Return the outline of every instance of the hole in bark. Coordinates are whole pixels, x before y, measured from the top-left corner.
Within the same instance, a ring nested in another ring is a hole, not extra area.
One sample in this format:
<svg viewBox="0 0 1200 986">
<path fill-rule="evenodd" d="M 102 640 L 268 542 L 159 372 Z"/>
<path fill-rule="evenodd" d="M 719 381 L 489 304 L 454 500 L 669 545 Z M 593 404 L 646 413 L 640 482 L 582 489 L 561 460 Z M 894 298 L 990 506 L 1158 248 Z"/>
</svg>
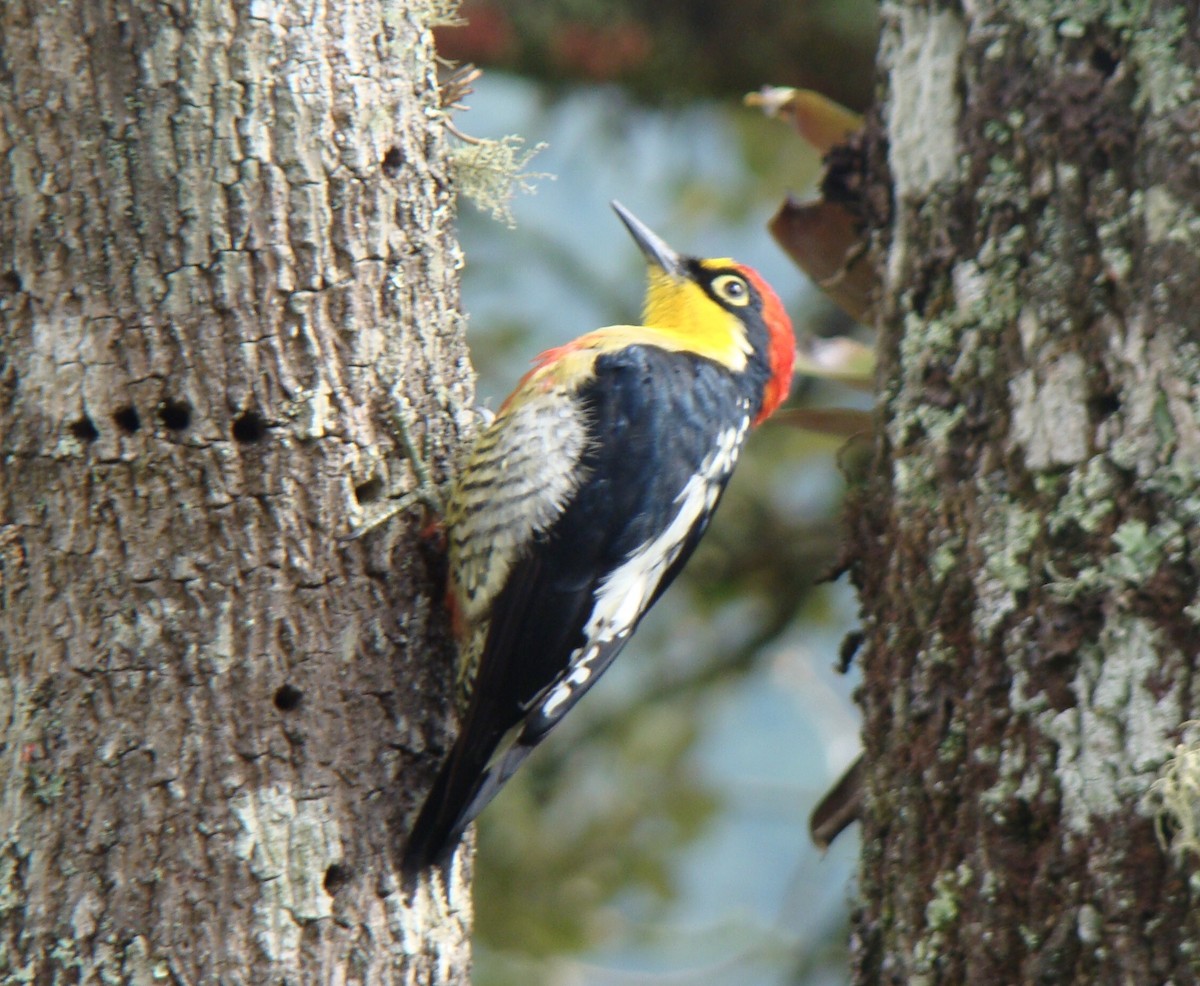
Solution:
<svg viewBox="0 0 1200 986">
<path fill-rule="evenodd" d="M 1090 60 L 1093 67 L 1102 74 L 1107 77 L 1112 75 L 1118 66 L 1120 61 L 1119 57 L 1112 52 L 1102 46 L 1098 45 L 1093 48 Z"/>
<path fill-rule="evenodd" d="M 20 277 L 16 271 L 10 270 L 5 272 L 0 279 L 3 283 L 4 288 L 13 293 L 20 292 L 23 288 L 23 283 Z"/>
<path fill-rule="evenodd" d="M 303 697 L 303 691 L 290 684 L 285 684 L 276 690 L 273 701 L 277 709 L 286 712 L 292 711 L 299 707 Z"/>
<path fill-rule="evenodd" d="M 82 442 L 89 443 L 94 441 L 99 438 L 99 433 L 94 423 L 88 416 L 84 415 L 72 423 L 69 427 L 70 432 L 74 437 Z"/>
<path fill-rule="evenodd" d="M 392 146 L 385 154 L 381 162 L 382 169 L 387 176 L 394 178 L 399 172 L 403 163 L 403 156 L 398 146 Z"/>
<path fill-rule="evenodd" d="M 163 426 L 172 431 L 183 431 L 190 425 L 190 408 L 186 402 L 169 400 L 159 404 L 158 415 Z"/>
<path fill-rule="evenodd" d="M 240 443 L 252 443 L 260 441 L 266 433 L 267 425 L 265 419 L 255 411 L 246 411 L 234 421 L 231 429 L 233 438 Z"/>
<path fill-rule="evenodd" d="M 337 862 L 329 866 L 324 874 L 323 887 L 330 896 L 335 896 L 350 880 L 350 873 L 347 867 Z"/>
<path fill-rule="evenodd" d="M 364 504 L 372 502 L 378 499 L 382 495 L 383 489 L 383 483 L 381 479 L 377 477 L 373 477 L 362 484 L 355 486 L 354 491 L 356 499 L 359 504 Z"/>
<path fill-rule="evenodd" d="M 124 434 L 132 434 L 138 431 L 141 425 L 140 418 L 135 408 L 131 406 L 123 406 L 115 411 L 112 416 L 113 421 Z"/>
<path fill-rule="evenodd" d="M 1118 395 L 1111 393 L 1097 395 L 1088 402 L 1094 418 L 1104 419 L 1116 413 L 1121 408 L 1121 402 Z"/>
</svg>

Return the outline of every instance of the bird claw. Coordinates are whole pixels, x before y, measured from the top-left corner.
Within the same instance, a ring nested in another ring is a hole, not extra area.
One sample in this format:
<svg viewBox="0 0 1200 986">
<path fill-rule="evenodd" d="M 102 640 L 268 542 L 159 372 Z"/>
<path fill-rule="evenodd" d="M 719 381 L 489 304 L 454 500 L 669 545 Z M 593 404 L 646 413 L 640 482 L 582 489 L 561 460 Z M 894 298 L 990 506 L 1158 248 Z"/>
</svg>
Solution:
<svg viewBox="0 0 1200 986">
<path fill-rule="evenodd" d="M 346 542 L 353 541 L 382 526 L 398 515 L 419 504 L 439 518 L 445 514 L 445 496 L 442 487 L 434 480 L 423 450 L 418 447 L 409 425 L 412 410 L 406 401 L 402 400 L 391 418 L 394 431 L 398 438 L 417 482 L 415 489 L 388 496 L 389 503 L 376 515 L 366 520 L 349 533 L 340 537 L 339 541 Z"/>
<path fill-rule="evenodd" d="M 418 489 L 396 497 L 378 514 L 365 521 L 349 533 L 341 536 L 338 540 L 344 543 L 356 540 L 375 530 L 416 504 L 421 503 L 428 507 L 429 503 Z"/>
</svg>

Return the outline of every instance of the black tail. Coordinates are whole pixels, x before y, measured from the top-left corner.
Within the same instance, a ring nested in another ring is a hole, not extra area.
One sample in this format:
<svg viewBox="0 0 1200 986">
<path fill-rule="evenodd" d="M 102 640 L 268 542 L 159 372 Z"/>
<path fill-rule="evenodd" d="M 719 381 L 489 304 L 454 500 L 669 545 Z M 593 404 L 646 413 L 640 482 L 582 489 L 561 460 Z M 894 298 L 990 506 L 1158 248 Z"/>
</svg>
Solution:
<svg viewBox="0 0 1200 986">
<path fill-rule="evenodd" d="M 442 766 L 409 834 L 401 861 L 401 870 L 406 883 L 412 883 L 424 871 L 434 866 L 445 868 L 450 861 L 465 831 L 532 750 L 533 746 L 518 742 L 492 762 L 481 761 L 462 745 L 466 736 L 460 738 Z"/>
</svg>

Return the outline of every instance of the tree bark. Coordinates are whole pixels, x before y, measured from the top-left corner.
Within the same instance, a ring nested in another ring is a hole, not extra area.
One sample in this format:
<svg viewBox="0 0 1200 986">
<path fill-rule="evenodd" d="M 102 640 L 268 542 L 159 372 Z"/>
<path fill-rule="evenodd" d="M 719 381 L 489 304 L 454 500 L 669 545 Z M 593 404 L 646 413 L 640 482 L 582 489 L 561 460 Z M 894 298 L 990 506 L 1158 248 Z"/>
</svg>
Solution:
<svg viewBox="0 0 1200 986">
<path fill-rule="evenodd" d="M 402 821 L 428 780 L 429 755 L 445 744 L 450 654 L 440 606 L 440 561 L 418 536 L 418 518 L 352 544 L 342 543 L 371 502 L 413 483 L 413 471 L 387 430 L 396 402 L 405 401 L 431 462 L 444 463 L 471 390 L 457 306 L 457 250 L 430 31 L 433 9 L 389 0 L 174 0 L 8 0 L 0 6 L 0 570 L 0 663 L 0 979 L 11 983 L 459 983 L 467 980 L 468 897 L 405 899 L 393 864 Z"/>
<path fill-rule="evenodd" d="M 1183 825 L 1155 788 L 1200 708 L 1193 684 L 1199 649 L 1200 506 L 1200 182 L 1197 5 L 1179 2 L 1072 4 L 987 2 L 959 7 L 896 2 L 884 6 L 882 106 L 870 139 L 868 187 L 882 277 L 879 435 L 872 474 L 858 494 L 852 517 L 867 635 L 863 664 L 867 781 L 861 897 L 853 938 L 855 983 L 1195 983 L 1200 943 L 1195 854 L 1172 852 L 1155 834 Z"/>
</svg>

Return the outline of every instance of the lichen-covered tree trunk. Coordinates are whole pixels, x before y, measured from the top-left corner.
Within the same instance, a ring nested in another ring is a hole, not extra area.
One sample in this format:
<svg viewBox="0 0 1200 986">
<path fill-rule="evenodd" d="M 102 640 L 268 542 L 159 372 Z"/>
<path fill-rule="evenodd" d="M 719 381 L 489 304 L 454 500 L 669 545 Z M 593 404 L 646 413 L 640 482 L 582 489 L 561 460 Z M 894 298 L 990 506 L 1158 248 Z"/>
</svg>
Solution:
<svg viewBox="0 0 1200 986">
<path fill-rule="evenodd" d="M 1196 857 L 1166 848 L 1155 834 L 1166 788 L 1154 788 L 1200 709 L 1195 683 L 1200 647 L 1200 56 L 1196 3 L 1061 3 L 989 1 L 958 7 L 896 2 L 885 6 L 882 104 L 869 156 L 882 278 L 880 431 L 873 475 L 856 499 L 853 522 L 868 641 L 862 655 L 868 779 L 860 910 L 854 928 L 855 984 L 1195 983 L 1200 967 L 1200 910 L 1194 896 Z"/>
<path fill-rule="evenodd" d="M 381 496 L 413 484 L 413 471 L 389 434 L 389 414 L 401 398 L 432 462 L 442 469 L 469 386 L 459 323 L 451 210 L 427 8 L 417 0 L 177 0 L 4 0 L 0 15 L 0 730 L 0 982 L 456 984 L 465 981 L 469 903 L 413 906 L 397 886 L 394 842 L 423 781 L 406 783 L 423 750 L 443 744 L 446 680 L 434 670 L 448 655 L 438 603 L 438 553 L 424 545 L 411 522 L 350 544 L 339 541 Z"/>
</svg>

